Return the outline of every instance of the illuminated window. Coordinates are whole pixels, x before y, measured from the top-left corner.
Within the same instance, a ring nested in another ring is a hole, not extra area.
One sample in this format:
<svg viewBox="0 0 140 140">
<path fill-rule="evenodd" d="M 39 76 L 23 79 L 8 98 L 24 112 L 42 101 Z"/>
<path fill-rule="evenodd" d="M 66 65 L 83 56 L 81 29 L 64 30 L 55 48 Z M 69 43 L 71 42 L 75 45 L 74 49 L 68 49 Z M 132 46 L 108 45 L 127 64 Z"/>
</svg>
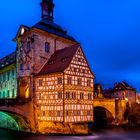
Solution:
<svg viewBox="0 0 140 140">
<path fill-rule="evenodd" d="M 25 31 L 25 29 L 23 27 L 21 30 L 21 35 L 23 35 Z"/>
<path fill-rule="evenodd" d="M 58 94 L 58 99 L 62 99 L 62 93 L 60 91 Z"/>
<path fill-rule="evenodd" d="M 74 68 L 74 72 L 77 72 L 77 70 L 78 69 Z"/>
<path fill-rule="evenodd" d="M 90 87 L 91 85 L 91 80 L 87 80 L 87 86 Z"/>
<path fill-rule="evenodd" d="M 80 93 L 80 98 L 81 100 L 84 99 L 84 93 Z"/>
<path fill-rule="evenodd" d="M 74 116 L 77 116 L 77 111 L 75 109 L 73 112 Z"/>
<path fill-rule="evenodd" d="M 72 92 L 72 99 L 76 99 L 76 92 Z"/>
<path fill-rule="evenodd" d="M 59 111 L 57 111 L 57 117 L 61 117 L 61 112 Z"/>
<path fill-rule="evenodd" d="M 70 99 L 70 92 L 66 92 L 66 99 Z"/>
<path fill-rule="evenodd" d="M 85 75 L 85 69 L 84 69 L 82 71 Z"/>
<path fill-rule="evenodd" d="M 66 111 L 66 116 L 69 116 L 69 111 Z"/>
<path fill-rule="evenodd" d="M 72 77 L 68 77 L 67 80 L 67 84 L 71 85 L 72 83 Z"/>
<path fill-rule="evenodd" d="M 12 90 L 12 97 L 16 96 L 15 95 L 15 92 L 13 88 Z"/>
<path fill-rule="evenodd" d="M 50 43 L 46 42 L 45 43 L 45 52 L 48 53 L 50 52 Z"/>
<path fill-rule="evenodd" d="M 39 86 L 42 86 L 43 84 L 43 80 L 41 79 L 39 79 Z"/>
<path fill-rule="evenodd" d="M 39 93 L 39 99 L 42 99 L 42 95 L 43 94 Z"/>
<path fill-rule="evenodd" d="M 62 78 L 60 77 L 57 78 L 57 83 L 60 84 L 62 84 Z"/>
<path fill-rule="evenodd" d="M 45 116 L 46 112 L 45 114 L 45 111 L 42 111 L 42 116 Z"/>
<path fill-rule="evenodd" d="M 81 115 L 81 111 L 79 110 L 77 110 L 77 115 L 80 116 Z"/>
<path fill-rule="evenodd" d="M 88 100 L 92 100 L 92 94 L 90 93 L 88 93 Z"/>
<path fill-rule="evenodd" d="M 82 61 L 81 58 L 78 58 L 78 61 L 81 62 Z"/>
<path fill-rule="evenodd" d="M 80 78 L 78 78 L 77 83 L 78 86 L 81 86 L 82 84 L 82 79 Z"/>
<path fill-rule="evenodd" d="M 87 116 L 90 116 L 91 112 L 91 111 L 88 110 L 87 112 Z"/>
</svg>

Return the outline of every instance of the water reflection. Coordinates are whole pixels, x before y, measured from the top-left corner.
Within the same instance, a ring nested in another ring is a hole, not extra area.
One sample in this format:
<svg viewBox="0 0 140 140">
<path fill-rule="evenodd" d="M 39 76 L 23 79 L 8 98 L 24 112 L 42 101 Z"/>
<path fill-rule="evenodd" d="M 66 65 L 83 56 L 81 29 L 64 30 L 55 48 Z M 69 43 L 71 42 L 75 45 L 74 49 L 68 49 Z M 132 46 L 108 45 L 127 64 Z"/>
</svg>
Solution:
<svg viewBox="0 0 140 140">
<path fill-rule="evenodd" d="M 34 136 L 21 133 L 16 133 L 11 131 L 5 130 L 0 129 L 0 140 L 140 140 L 140 129 L 127 129 L 117 128 L 114 128 L 110 129 L 102 129 L 94 130 L 93 135 L 89 136 Z"/>
</svg>

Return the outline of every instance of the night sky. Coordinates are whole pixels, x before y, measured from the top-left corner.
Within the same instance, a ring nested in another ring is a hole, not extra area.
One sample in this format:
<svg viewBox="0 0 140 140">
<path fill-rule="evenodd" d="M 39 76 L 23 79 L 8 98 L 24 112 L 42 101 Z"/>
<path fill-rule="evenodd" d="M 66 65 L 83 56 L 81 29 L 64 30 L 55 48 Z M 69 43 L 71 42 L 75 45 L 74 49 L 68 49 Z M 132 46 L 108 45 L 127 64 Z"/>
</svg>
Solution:
<svg viewBox="0 0 140 140">
<path fill-rule="evenodd" d="M 55 9 L 55 22 L 63 27 L 71 35 L 75 38 L 80 42 L 91 67 L 96 77 L 95 81 L 101 83 L 105 88 L 113 86 L 114 82 L 119 82 L 124 80 L 137 89 L 138 92 L 140 92 L 140 42 L 140 0 L 54 0 L 56 6 Z M 3 1 L 0 1 L 0 59 L 6 55 L 15 50 L 16 45 L 12 40 L 15 36 L 20 25 L 23 24 L 28 26 L 32 26 L 40 20 L 41 14 L 40 4 L 41 0 L 7 0 Z"/>
</svg>

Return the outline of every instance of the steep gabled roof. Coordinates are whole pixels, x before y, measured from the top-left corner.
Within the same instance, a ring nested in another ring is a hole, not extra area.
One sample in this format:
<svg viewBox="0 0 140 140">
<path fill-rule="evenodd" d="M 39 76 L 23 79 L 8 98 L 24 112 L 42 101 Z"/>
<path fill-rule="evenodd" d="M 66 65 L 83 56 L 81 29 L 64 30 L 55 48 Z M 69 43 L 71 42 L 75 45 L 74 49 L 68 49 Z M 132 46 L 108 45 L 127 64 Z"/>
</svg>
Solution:
<svg viewBox="0 0 140 140">
<path fill-rule="evenodd" d="M 5 67 L 14 63 L 16 63 L 16 52 L 14 52 L 10 54 L 1 59 L 0 60 L 0 69 L 4 68 Z"/>
<path fill-rule="evenodd" d="M 32 28 L 36 28 L 41 30 L 46 31 L 49 33 L 62 37 L 73 41 L 76 41 L 73 37 L 69 36 L 65 30 L 64 30 L 58 25 L 53 22 L 46 20 L 42 20 L 33 26 L 32 27 Z"/>
<path fill-rule="evenodd" d="M 54 73 L 59 72 L 64 72 L 64 71 L 70 64 L 76 52 L 79 47 L 79 45 L 75 45 L 75 46 L 70 47 L 62 49 L 63 50 L 59 50 L 55 52 L 54 53 L 49 60 L 44 66 L 41 70 L 37 75 L 41 75 Z"/>
<path fill-rule="evenodd" d="M 116 83 L 114 87 L 114 91 L 127 90 L 136 90 L 131 86 L 127 83 L 128 82 L 122 81 L 124 82 Z"/>
</svg>

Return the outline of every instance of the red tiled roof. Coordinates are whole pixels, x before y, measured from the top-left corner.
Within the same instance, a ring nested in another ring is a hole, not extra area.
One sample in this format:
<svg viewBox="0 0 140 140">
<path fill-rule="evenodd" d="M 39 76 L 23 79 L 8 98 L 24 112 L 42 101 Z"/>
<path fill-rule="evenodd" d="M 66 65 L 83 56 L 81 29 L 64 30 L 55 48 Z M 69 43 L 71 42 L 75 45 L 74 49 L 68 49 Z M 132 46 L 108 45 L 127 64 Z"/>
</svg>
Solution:
<svg viewBox="0 0 140 140">
<path fill-rule="evenodd" d="M 44 66 L 41 70 L 37 75 L 41 75 L 53 73 L 59 72 L 63 72 L 69 65 L 71 63 L 72 59 L 75 54 L 77 50 L 80 46 L 79 45 L 75 45 L 75 46 L 70 47 L 62 49 L 63 50 L 59 50 L 55 52 L 54 53 L 49 60 Z"/>
</svg>

